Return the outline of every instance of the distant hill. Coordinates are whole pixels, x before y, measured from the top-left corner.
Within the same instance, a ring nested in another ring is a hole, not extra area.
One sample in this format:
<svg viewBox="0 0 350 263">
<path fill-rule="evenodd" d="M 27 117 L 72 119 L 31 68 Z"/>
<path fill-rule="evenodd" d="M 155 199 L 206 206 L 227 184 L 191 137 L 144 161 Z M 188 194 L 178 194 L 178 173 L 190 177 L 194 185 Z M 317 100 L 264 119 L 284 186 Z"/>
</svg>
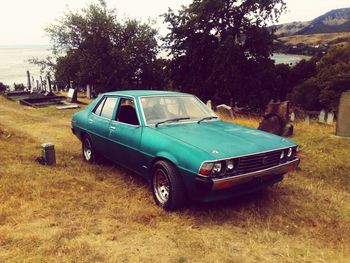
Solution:
<svg viewBox="0 0 350 263">
<path fill-rule="evenodd" d="M 325 14 L 318 17 L 311 21 L 305 22 L 295 22 L 273 26 L 276 30 L 276 34 L 278 37 L 298 35 L 305 35 L 325 33 L 331 33 L 350 32 L 350 8 L 343 8 L 330 11 Z"/>
</svg>

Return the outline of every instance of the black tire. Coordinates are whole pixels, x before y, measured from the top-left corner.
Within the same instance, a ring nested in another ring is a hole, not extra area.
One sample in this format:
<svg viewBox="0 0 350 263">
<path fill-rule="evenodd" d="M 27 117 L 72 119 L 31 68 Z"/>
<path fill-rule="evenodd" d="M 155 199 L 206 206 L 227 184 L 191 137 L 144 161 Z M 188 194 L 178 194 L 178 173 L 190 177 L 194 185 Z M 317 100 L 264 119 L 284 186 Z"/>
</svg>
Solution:
<svg viewBox="0 0 350 263">
<path fill-rule="evenodd" d="M 154 199 L 157 205 L 161 207 L 165 210 L 170 211 L 179 209 L 183 208 L 187 200 L 186 190 L 182 179 L 174 165 L 169 162 L 162 160 L 155 162 L 152 168 L 152 175 L 151 186 Z M 162 183 L 162 178 L 165 180 Z"/>
<path fill-rule="evenodd" d="M 93 146 L 92 141 L 89 135 L 84 135 L 82 141 L 82 154 L 85 161 L 90 163 L 91 164 L 95 163 L 96 162 L 97 154 Z"/>
</svg>

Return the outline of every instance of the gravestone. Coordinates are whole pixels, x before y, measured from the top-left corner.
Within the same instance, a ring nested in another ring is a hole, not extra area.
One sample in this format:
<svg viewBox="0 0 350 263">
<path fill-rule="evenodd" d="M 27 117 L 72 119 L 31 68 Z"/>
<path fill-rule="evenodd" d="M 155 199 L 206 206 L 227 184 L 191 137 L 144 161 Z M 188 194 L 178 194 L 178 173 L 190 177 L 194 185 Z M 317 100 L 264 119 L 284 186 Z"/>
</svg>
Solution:
<svg viewBox="0 0 350 263">
<path fill-rule="evenodd" d="M 264 119 L 259 124 L 258 130 L 261 130 L 278 135 L 288 136 L 293 134 L 293 125 L 289 124 L 290 116 L 289 112 L 290 108 L 289 101 L 280 102 L 276 102 L 270 101 L 265 112 Z"/>
<path fill-rule="evenodd" d="M 265 114 L 266 116 L 271 114 L 275 114 L 279 116 L 283 121 L 285 124 L 289 122 L 289 101 L 286 101 L 282 102 L 270 102 L 267 107 Z"/>
<path fill-rule="evenodd" d="M 92 89 L 90 85 L 88 84 L 87 83 L 86 90 L 86 97 L 89 99 L 93 98 L 92 97 Z"/>
<path fill-rule="evenodd" d="M 325 121 L 326 113 L 324 109 L 320 111 L 319 116 L 319 123 L 325 123 Z"/>
<path fill-rule="evenodd" d="M 336 135 L 346 137 L 350 137 L 350 91 L 346 91 L 348 92 L 343 92 L 340 99 L 338 114 L 337 119 L 337 124 Z"/>
<path fill-rule="evenodd" d="M 26 85 L 28 85 L 28 89 L 31 90 L 32 90 L 32 87 L 30 73 L 28 69 L 27 72 L 27 80 L 28 84 Z"/>
<path fill-rule="evenodd" d="M 290 115 L 290 121 L 293 122 L 295 121 L 295 114 L 293 111 Z"/>
<path fill-rule="evenodd" d="M 67 95 L 68 101 L 71 101 L 69 102 L 73 103 L 77 102 L 77 90 L 70 88 Z"/>
<path fill-rule="evenodd" d="M 333 125 L 334 119 L 334 113 L 333 112 L 329 112 L 327 115 L 327 119 L 326 123 L 329 125 Z"/>
<path fill-rule="evenodd" d="M 51 143 L 46 143 L 41 145 L 42 153 L 42 160 L 43 160 L 45 164 L 50 165 L 54 165 L 56 164 L 55 149 L 53 144 Z"/>
<path fill-rule="evenodd" d="M 216 107 L 217 112 L 222 115 L 226 117 L 228 117 L 233 118 L 233 114 L 232 109 L 231 107 L 225 104 L 221 104 Z"/>
<path fill-rule="evenodd" d="M 211 100 L 208 100 L 206 104 L 209 109 L 212 110 L 212 104 Z"/>
</svg>

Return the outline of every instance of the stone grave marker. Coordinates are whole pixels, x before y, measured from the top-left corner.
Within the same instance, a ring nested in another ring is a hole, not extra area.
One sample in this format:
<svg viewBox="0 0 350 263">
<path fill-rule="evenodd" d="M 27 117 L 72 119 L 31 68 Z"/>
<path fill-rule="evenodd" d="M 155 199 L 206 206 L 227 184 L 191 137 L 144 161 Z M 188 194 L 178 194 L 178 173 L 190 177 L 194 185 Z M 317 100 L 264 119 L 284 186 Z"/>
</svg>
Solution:
<svg viewBox="0 0 350 263">
<path fill-rule="evenodd" d="M 319 123 L 325 123 L 325 119 L 326 113 L 324 109 L 320 111 L 319 116 Z"/>
<path fill-rule="evenodd" d="M 211 100 L 208 100 L 206 104 L 209 109 L 212 110 L 212 104 Z"/>
<path fill-rule="evenodd" d="M 233 114 L 232 109 L 231 107 L 225 104 L 221 104 L 216 107 L 217 112 L 222 115 L 224 116 L 233 118 Z"/>
<path fill-rule="evenodd" d="M 265 113 L 264 118 L 259 124 L 258 130 L 261 130 L 278 135 L 288 136 L 293 134 L 293 125 L 289 123 L 290 119 L 290 105 L 289 101 L 280 102 L 276 102 L 270 101 L 266 109 Z"/>
<path fill-rule="evenodd" d="M 86 87 L 86 97 L 89 99 L 93 98 L 92 97 L 92 89 L 91 85 L 87 84 Z"/>
<path fill-rule="evenodd" d="M 265 116 L 272 114 L 278 115 L 282 120 L 284 123 L 285 124 L 289 122 L 289 101 L 286 101 L 282 102 L 271 102 L 269 103 L 265 112 Z"/>
<path fill-rule="evenodd" d="M 326 123 L 329 125 L 333 125 L 334 119 L 334 113 L 333 112 L 329 112 L 327 115 L 327 119 Z"/>
<path fill-rule="evenodd" d="M 44 164 L 51 165 L 55 165 L 56 163 L 55 151 L 54 144 L 50 143 L 45 143 L 41 145 L 42 153 L 42 160 L 46 163 Z"/>
<path fill-rule="evenodd" d="M 337 124 L 336 135 L 346 137 L 350 137 L 350 91 L 347 91 L 342 93 L 340 100 L 338 113 L 337 120 Z"/>
<path fill-rule="evenodd" d="M 77 102 L 77 90 L 70 88 L 68 92 L 68 95 L 67 96 L 69 101 L 73 103 L 76 102 Z"/>
<path fill-rule="evenodd" d="M 295 121 L 295 114 L 293 111 L 290 115 L 290 121 L 293 122 Z"/>
</svg>

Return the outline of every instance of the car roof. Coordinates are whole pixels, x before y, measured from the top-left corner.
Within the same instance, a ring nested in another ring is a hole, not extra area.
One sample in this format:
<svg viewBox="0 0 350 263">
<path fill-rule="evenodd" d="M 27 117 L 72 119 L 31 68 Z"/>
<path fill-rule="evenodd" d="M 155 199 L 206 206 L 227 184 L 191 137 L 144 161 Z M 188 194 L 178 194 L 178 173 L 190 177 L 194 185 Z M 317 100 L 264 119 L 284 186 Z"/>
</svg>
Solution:
<svg viewBox="0 0 350 263">
<path fill-rule="evenodd" d="M 103 95 L 124 95 L 136 97 L 149 96 L 169 95 L 190 95 L 190 94 L 178 92 L 170 91 L 152 90 L 123 90 L 121 91 L 115 91 L 106 93 Z"/>
</svg>

